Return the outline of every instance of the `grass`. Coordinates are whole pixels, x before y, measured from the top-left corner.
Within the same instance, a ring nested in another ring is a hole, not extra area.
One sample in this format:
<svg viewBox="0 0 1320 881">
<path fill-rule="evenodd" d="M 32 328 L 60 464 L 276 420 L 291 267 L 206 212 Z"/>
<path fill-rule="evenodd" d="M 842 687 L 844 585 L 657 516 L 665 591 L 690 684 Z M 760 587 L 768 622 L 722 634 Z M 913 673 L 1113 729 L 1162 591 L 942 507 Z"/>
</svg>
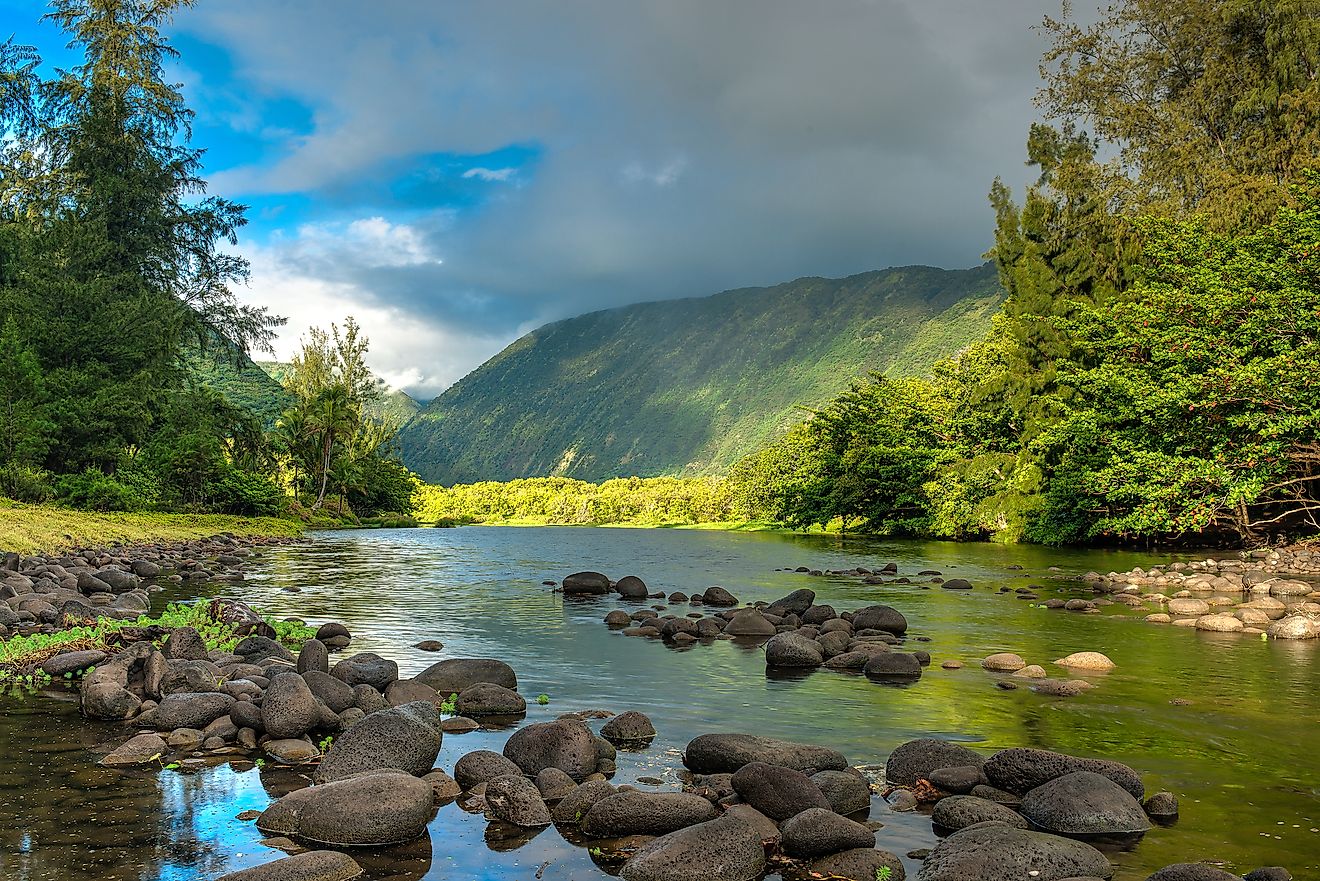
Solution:
<svg viewBox="0 0 1320 881">
<path fill-rule="evenodd" d="M 39 668 L 49 658 L 64 651 L 83 650 L 113 651 L 113 635 L 128 627 L 139 628 L 157 625 L 169 630 L 187 626 L 196 629 L 209 650 L 231 651 L 243 637 L 235 634 L 233 626 L 210 618 L 208 602 L 199 602 L 194 604 L 171 604 L 157 617 L 142 616 L 134 620 L 124 621 L 102 618 L 93 623 L 72 627 L 49 634 L 39 633 L 27 636 L 17 635 L 0 641 L 0 688 L 8 681 L 39 676 Z M 280 642 L 295 650 L 315 635 L 315 629 L 307 625 L 265 617 L 265 621 L 273 627 Z"/>
<path fill-rule="evenodd" d="M 226 532 L 238 535 L 293 536 L 302 533 L 303 525 L 296 520 L 267 517 L 244 517 L 210 514 L 132 513 L 95 513 L 45 505 L 31 505 L 0 499 L 0 551 L 16 551 L 22 554 L 58 552 L 80 547 L 117 545 L 205 538 Z"/>
</svg>

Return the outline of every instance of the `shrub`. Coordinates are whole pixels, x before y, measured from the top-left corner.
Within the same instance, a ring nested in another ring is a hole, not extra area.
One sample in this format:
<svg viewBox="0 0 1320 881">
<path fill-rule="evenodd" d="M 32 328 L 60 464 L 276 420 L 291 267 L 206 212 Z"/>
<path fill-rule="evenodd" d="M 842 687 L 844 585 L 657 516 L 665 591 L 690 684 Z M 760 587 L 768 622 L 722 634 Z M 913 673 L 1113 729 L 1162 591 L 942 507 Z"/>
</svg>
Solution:
<svg viewBox="0 0 1320 881">
<path fill-rule="evenodd" d="M 0 466 L 0 495 L 22 502 L 37 503 L 48 501 L 54 494 L 50 473 L 38 468 L 33 468 L 13 462 Z"/>
<path fill-rule="evenodd" d="M 138 511 L 148 507 L 148 502 L 131 487 L 104 473 L 98 468 L 90 467 L 83 472 L 60 477 L 56 486 L 56 493 L 59 500 L 70 507 L 94 511 Z"/>
<path fill-rule="evenodd" d="M 285 494 L 273 481 L 262 475 L 226 464 L 207 487 L 210 498 L 209 507 L 220 513 L 253 516 L 272 516 L 280 514 L 285 501 Z"/>
</svg>

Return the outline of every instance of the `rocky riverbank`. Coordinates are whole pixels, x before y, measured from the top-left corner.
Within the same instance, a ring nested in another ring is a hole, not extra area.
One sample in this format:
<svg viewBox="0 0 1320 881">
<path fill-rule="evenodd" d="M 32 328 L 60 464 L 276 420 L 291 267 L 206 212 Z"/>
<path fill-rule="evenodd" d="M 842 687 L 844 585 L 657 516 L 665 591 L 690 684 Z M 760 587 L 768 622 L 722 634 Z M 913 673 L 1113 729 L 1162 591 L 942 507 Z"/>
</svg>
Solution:
<svg viewBox="0 0 1320 881">
<path fill-rule="evenodd" d="M 645 762 L 649 774 L 668 759 L 649 747 L 665 723 L 640 712 L 583 711 L 528 725 L 516 671 L 498 658 L 445 658 L 411 678 L 401 678 L 396 661 L 352 649 L 352 634 L 340 624 L 288 632 L 235 601 L 199 605 L 199 625 L 122 628 L 92 650 L 82 643 L 56 644 L 42 651 L 41 668 L 76 681 L 83 716 L 124 726 L 122 736 L 100 762 L 111 768 L 180 768 L 223 761 L 283 765 L 301 776 L 253 819 L 262 834 L 313 850 L 224 876 L 224 881 L 339 881 L 360 876 L 355 849 L 396 846 L 421 838 L 438 809 L 477 811 L 489 818 L 486 839 L 515 846 L 550 826 L 624 881 L 750 881 L 773 873 L 792 880 L 903 881 L 905 870 L 872 810 L 928 810 L 943 841 L 923 858 L 918 881 L 1106 879 L 1114 870 L 1092 836 L 1136 837 L 1178 812 L 1170 793 L 1147 795 L 1138 772 L 1118 763 L 1025 749 L 1002 750 L 989 757 L 947 741 L 919 740 L 894 748 L 882 770 L 821 744 L 803 744 L 740 733 L 712 732 L 688 741 L 671 774 L 682 786 L 656 792 L 661 777 L 637 777 L 638 786 L 612 783 L 621 765 Z M 4 607 L 24 604 L 17 639 L 81 632 L 88 620 L 62 631 L 84 607 L 109 625 L 134 611 L 119 598 L 147 595 L 164 580 L 237 578 L 259 547 L 225 537 L 185 547 L 8 560 Z M 906 617 L 883 605 L 841 612 L 815 604 L 812 591 L 796 591 L 774 603 L 739 608 L 736 599 L 713 587 L 698 602 L 723 610 L 713 615 L 628 618 L 626 629 L 648 627 L 675 643 L 706 621 L 730 638 L 752 638 L 775 644 L 775 666 L 800 667 L 822 643 L 866 656 L 863 672 L 877 656 L 894 655 L 909 637 Z M 435 766 L 445 738 L 479 727 L 493 730 L 515 727 L 498 749 L 468 751 L 449 768 Z M 1231 881 L 1238 876 L 1199 864 L 1167 867 L 1153 881 Z M 562 583 L 566 595 L 600 596 L 601 575 L 579 572 Z M 648 593 L 640 580 L 620 579 L 614 590 Z M 1288 879 L 1282 870 L 1260 870 L 1250 881 Z"/>
</svg>

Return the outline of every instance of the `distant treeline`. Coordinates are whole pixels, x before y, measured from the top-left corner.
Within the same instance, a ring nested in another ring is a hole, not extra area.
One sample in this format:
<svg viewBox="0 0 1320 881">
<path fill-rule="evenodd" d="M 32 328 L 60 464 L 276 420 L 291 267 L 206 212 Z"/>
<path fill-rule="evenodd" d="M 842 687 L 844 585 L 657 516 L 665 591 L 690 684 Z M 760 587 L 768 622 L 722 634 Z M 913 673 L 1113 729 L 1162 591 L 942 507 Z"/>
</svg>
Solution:
<svg viewBox="0 0 1320 881">
<path fill-rule="evenodd" d="M 424 484 L 414 495 L 414 515 L 424 522 L 487 523 L 539 523 L 563 525 L 637 525 L 642 526 L 685 525 L 757 520 L 757 512 L 748 507 L 727 480 L 712 478 L 677 478 L 669 477 L 616 479 L 594 484 L 565 477 L 519 479 L 508 482 L 485 482 L 447 487 Z"/>
</svg>

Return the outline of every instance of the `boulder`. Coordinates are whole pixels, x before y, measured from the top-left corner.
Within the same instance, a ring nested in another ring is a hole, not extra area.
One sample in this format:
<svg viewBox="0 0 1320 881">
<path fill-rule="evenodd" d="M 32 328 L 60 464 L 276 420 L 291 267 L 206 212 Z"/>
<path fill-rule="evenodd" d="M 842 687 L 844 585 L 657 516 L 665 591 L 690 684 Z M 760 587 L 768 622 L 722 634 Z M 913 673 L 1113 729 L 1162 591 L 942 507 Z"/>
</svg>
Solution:
<svg viewBox="0 0 1320 881">
<path fill-rule="evenodd" d="M 935 805 L 932 815 L 932 822 L 937 826 L 949 830 L 959 830 L 978 823 L 989 821 L 997 821 L 1023 830 L 1029 827 L 1025 818 L 1010 808 L 993 801 L 969 795 L 956 795 L 941 799 Z"/>
<path fill-rule="evenodd" d="M 620 596 L 625 599 L 642 600 L 647 598 L 650 590 L 641 578 L 629 575 L 622 578 L 618 581 L 615 587 Z"/>
<path fill-rule="evenodd" d="M 922 674 L 922 665 L 920 659 L 914 654 L 899 652 L 882 652 L 871 657 L 862 669 L 864 674 L 870 679 L 882 681 L 906 681 L 920 679 Z"/>
<path fill-rule="evenodd" d="M 352 705 L 367 715 L 389 707 L 389 703 L 380 691 L 367 683 L 351 687 L 355 698 Z"/>
<path fill-rule="evenodd" d="M 439 713 L 435 705 L 427 701 L 419 701 L 371 713 L 339 736 L 317 769 L 315 778 L 318 783 L 340 780 L 365 771 L 396 769 L 415 776 L 423 775 L 433 767 L 442 743 Z"/>
<path fill-rule="evenodd" d="M 518 766 L 502 755 L 488 750 L 479 750 L 463 755 L 454 766 L 453 777 L 463 791 L 467 791 L 482 783 L 486 783 L 498 777 L 522 773 Z"/>
<path fill-rule="evenodd" d="M 459 796 L 463 790 L 454 779 L 440 769 L 433 769 L 421 778 L 431 785 L 437 804 L 453 800 Z"/>
<path fill-rule="evenodd" d="M 308 763 L 320 756 L 320 750 L 314 745 L 302 738 L 268 739 L 261 745 L 264 752 L 280 764 L 291 765 L 300 765 Z"/>
<path fill-rule="evenodd" d="M 940 842 L 926 859 L 917 877 L 918 881 L 982 881 L 986 879 L 1030 879 L 1034 881 L 1062 881 L 1069 878 L 1084 877 L 1111 878 L 1114 872 L 1105 856 L 1089 844 L 1049 834 L 1014 828 L 997 822 L 989 822 L 962 829 Z"/>
<path fill-rule="evenodd" d="M 304 674 L 311 671 L 316 671 L 324 673 L 328 673 L 330 669 L 329 662 L 329 651 L 327 646 L 318 639 L 312 639 L 305 642 L 297 657 L 296 666 L 297 672 Z"/>
<path fill-rule="evenodd" d="M 866 826 L 835 813 L 829 809 L 816 807 L 804 810 L 788 819 L 782 824 L 782 846 L 785 853 L 792 857 L 801 858 L 821 857 L 841 851 L 862 848 L 874 848 L 875 834 Z"/>
<path fill-rule="evenodd" d="M 857 773 L 849 771 L 828 770 L 811 774 L 811 779 L 825 796 L 834 812 L 843 815 L 867 812 L 870 808 L 871 792 L 868 781 Z"/>
<path fill-rule="evenodd" d="M 546 826 L 551 824 L 550 813 L 536 786 L 520 774 L 512 774 L 498 777 L 488 782 L 484 797 L 486 802 L 488 814 L 493 818 L 517 826 L 526 828 Z"/>
<path fill-rule="evenodd" d="M 509 665 L 499 660 L 479 658 L 456 658 L 437 662 L 413 678 L 417 681 L 433 688 L 442 699 L 462 692 L 472 685 L 482 682 L 492 683 L 516 692 L 518 685 L 516 675 Z"/>
<path fill-rule="evenodd" d="M 586 813 L 581 822 L 582 833 L 595 838 L 611 838 L 629 835 L 660 835 L 715 819 L 719 813 L 710 801 L 696 794 L 676 792 L 619 791 L 595 802 Z"/>
<path fill-rule="evenodd" d="M 707 588 L 701 596 L 704 604 L 719 607 L 730 607 L 738 605 L 739 600 L 723 587 L 715 586 Z"/>
<path fill-rule="evenodd" d="M 1225 613 L 1202 616 L 1196 619 L 1195 628 L 1202 631 L 1213 632 L 1240 632 L 1245 626 L 1241 619 L 1232 614 Z"/>
<path fill-rule="evenodd" d="M 723 632 L 733 636 L 774 636 L 777 632 L 777 626 L 756 608 L 747 608 L 736 613 L 729 621 Z"/>
<path fill-rule="evenodd" d="M 438 695 L 433 688 L 413 680 L 399 679 L 390 683 L 385 690 L 385 700 L 391 706 L 398 706 L 409 703 L 423 701 L 435 704 L 439 703 Z"/>
<path fill-rule="evenodd" d="M 814 590 L 803 588 L 794 591 L 782 598 L 771 603 L 769 608 L 777 611 L 778 615 L 793 614 L 800 616 L 812 606 L 816 595 Z"/>
<path fill-rule="evenodd" d="M 134 721 L 139 728 L 148 728 L 171 731 L 178 728 L 192 728 L 201 729 L 230 712 L 235 700 L 226 694 L 216 692 L 194 693 L 183 692 L 165 696 L 155 708 L 144 713 Z"/>
<path fill-rule="evenodd" d="M 801 668 L 812 668 L 820 666 L 824 660 L 821 645 L 814 640 L 790 632 L 778 634 L 770 639 L 765 648 L 767 666 L 772 667 Z"/>
<path fill-rule="evenodd" d="M 1027 792 L 1022 799 L 1021 813 L 1037 827 L 1052 832 L 1074 835 L 1143 833 L 1152 827 L 1140 803 L 1131 794 L 1109 778 L 1091 771 L 1075 771 L 1051 780 Z"/>
<path fill-rule="evenodd" d="M 623 866 L 620 875 L 626 881 L 750 881 L 761 877 L 765 870 L 766 856 L 759 831 L 752 825 L 735 817 L 724 816 L 661 836 L 636 852 Z"/>
<path fill-rule="evenodd" d="M 1213 865 L 1198 862 L 1174 864 L 1163 868 L 1148 876 L 1147 881 L 1240 881 L 1239 877 Z"/>
<path fill-rule="evenodd" d="M 557 767 L 579 782 L 596 771 L 598 758 L 595 737 L 585 723 L 575 719 L 561 719 L 551 722 L 532 724 L 518 730 L 506 741 L 503 754 L 520 768 L 522 773 L 533 777 L 546 768 Z"/>
<path fill-rule="evenodd" d="M 908 628 L 908 623 L 904 615 L 890 606 L 877 604 L 860 609 L 853 613 L 851 624 L 855 631 L 871 629 L 884 631 L 898 635 L 905 633 Z"/>
<path fill-rule="evenodd" d="M 552 810 L 552 820 L 557 826 L 578 827 L 592 807 L 598 802 L 614 794 L 615 789 L 607 780 L 591 780 L 581 784 L 566 794 Z"/>
<path fill-rule="evenodd" d="M 208 651 L 205 642 L 197 630 L 191 627 L 182 627 L 174 629 L 167 638 L 162 650 L 165 657 L 170 660 L 208 660 Z"/>
<path fill-rule="evenodd" d="M 981 665 L 984 669 L 993 671 L 1012 672 L 1020 670 L 1027 666 L 1026 661 L 1018 655 L 1013 653 L 1003 652 L 988 656 L 982 660 Z"/>
<path fill-rule="evenodd" d="M 604 623 L 611 628 L 621 628 L 628 627 L 632 622 L 632 618 L 627 612 L 615 609 L 608 613 L 604 619 Z"/>
<path fill-rule="evenodd" d="M 1115 663 L 1104 654 L 1092 651 L 1083 651 L 1074 653 L 1054 661 L 1054 665 L 1077 669 L 1097 671 L 1107 671 L 1115 668 Z"/>
<path fill-rule="evenodd" d="M 291 662 L 295 661 L 295 657 L 290 650 L 278 642 L 265 636 L 254 635 L 243 638 L 235 647 L 233 653 L 241 658 L 245 663 L 256 664 L 272 659 L 283 660 Z"/>
<path fill-rule="evenodd" d="M 434 813 L 434 796 L 430 783 L 394 770 L 360 775 L 294 791 L 272 804 L 256 820 L 257 829 L 270 835 L 281 835 L 332 846 L 380 846 L 411 841 L 421 836 Z"/>
<path fill-rule="evenodd" d="M 970 793 L 975 786 L 984 782 L 981 765 L 972 765 L 954 766 L 936 769 L 930 772 L 925 778 L 938 789 L 943 792 L 962 795 Z"/>
<path fill-rule="evenodd" d="M 314 697 L 321 701 L 333 712 L 341 713 L 356 704 L 356 696 L 354 688 L 324 672 L 313 670 L 301 675 Z"/>
<path fill-rule="evenodd" d="M 656 736 L 656 731 L 649 717 L 639 711 L 627 711 L 612 718 L 603 725 L 600 732 L 601 736 L 614 743 L 633 743 L 648 742 Z"/>
<path fill-rule="evenodd" d="M 972 584 L 967 580 L 959 578 L 953 578 L 942 582 L 941 587 L 948 590 L 972 590 Z"/>
<path fill-rule="evenodd" d="M 53 656 L 45 661 L 42 665 L 42 671 L 54 678 L 61 678 L 67 674 L 78 672 L 102 663 L 109 657 L 106 652 L 98 650 L 67 651 Z"/>
<path fill-rule="evenodd" d="M 1158 820 L 1170 821 L 1179 815 L 1179 800 L 1173 793 L 1166 791 L 1159 791 L 1147 798 L 1142 806 L 1147 815 Z"/>
<path fill-rule="evenodd" d="M 1205 600 L 1191 597 L 1169 599 L 1167 606 L 1170 615 L 1184 617 L 1193 617 L 1207 614 L 1210 610 L 1210 606 Z"/>
<path fill-rule="evenodd" d="M 1294 615 L 1282 618 L 1270 624 L 1266 631 L 1271 638 L 1278 639 L 1312 639 L 1320 635 L 1320 627 L 1303 615 Z"/>
<path fill-rule="evenodd" d="M 688 743 L 683 762 L 693 772 L 703 774 L 734 773 L 748 763 L 758 762 L 790 768 L 800 771 L 843 770 L 848 767 L 847 759 L 834 749 L 747 734 L 703 734 Z"/>
<path fill-rule="evenodd" d="M 472 717 L 499 715 L 525 715 L 527 706 L 525 699 L 515 691 L 489 682 L 478 682 L 463 690 L 459 695 L 455 703 L 455 711 L 459 714 Z"/>
<path fill-rule="evenodd" d="M 277 738 L 296 738 L 305 734 L 318 724 L 319 714 L 318 701 L 302 676 L 296 673 L 283 673 L 273 678 L 263 698 L 261 713 L 263 726 L 266 732 Z"/>
<path fill-rule="evenodd" d="M 562 590 L 565 595 L 604 595 L 610 591 L 610 581 L 608 577 L 598 572 L 585 571 L 569 575 L 562 581 Z"/>
<path fill-rule="evenodd" d="M 882 876 L 885 868 L 889 868 L 888 881 L 905 881 L 905 870 L 901 861 L 894 853 L 870 847 L 844 851 L 812 861 L 809 868 L 814 876 L 839 881 L 875 881 Z"/>
<path fill-rule="evenodd" d="M 916 784 L 918 780 L 925 779 L 936 769 L 963 766 L 982 767 L 986 761 L 983 756 L 960 744 L 943 740 L 926 738 L 907 742 L 896 748 L 886 761 L 885 778 L 890 785 L 909 786 Z"/>
<path fill-rule="evenodd" d="M 1076 771 L 1090 771 L 1109 778 L 1138 800 L 1143 797 L 1144 787 L 1138 774 L 1128 766 L 1114 761 L 1080 758 L 1045 750 L 1025 748 L 1011 748 L 997 752 L 985 762 L 983 770 L 990 783 L 998 788 L 1022 795 L 1050 781 Z"/>
<path fill-rule="evenodd" d="M 777 821 L 786 820 L 809 808 L 817 807 L 831 810 L 829 801 L 809 776 L 795 769 L 758 762 L 751 762 L 744 765 L 734 773 L 731 782 L 736 793 L 746 802 L 768 817 Z"/>
<path fill-rule="evenodd" d="M 123 767 L 149 763 L 158 760 L 168 749 L 166 742 L 158 733 L 142 733 L 131 738 L 101 759 L 100 764 L 109 767 Z"/>
<path fill-rule="evenodd" d="M 547 802 L 560 800 L 577 788 L 577 784 L 564 772 L 557 768 L 546 768 L 538 774 L 535 780 L 535 785 L 541 796 Z"/>
<path fill-rule="evenodd" d="M 347 647 L 351 641 L 351 635 L 349 631 L 343 624 L 336 622 L 329 622 L 318 627 L 314 638 L 325 644 L 328 648 L 339 649 Z"/>
<path fill-rule="evenodd" d="M 338 662 L 331 671 L 331 675 L 351 686 L 369 685 L 382 693 L 393 682 L 398 679 L 398 666 L 394 661 L 382 658 L 374 653 L 363 652 L 344 659 Z"/>
<path fill-rule="evenodd" d="M 223 875 L 216 881 L 351 881 L 362 876 L 363 870 L 350 856 L 335 851 L 317 850 L 289 856 L 261 865 Z"/>
</svg>

